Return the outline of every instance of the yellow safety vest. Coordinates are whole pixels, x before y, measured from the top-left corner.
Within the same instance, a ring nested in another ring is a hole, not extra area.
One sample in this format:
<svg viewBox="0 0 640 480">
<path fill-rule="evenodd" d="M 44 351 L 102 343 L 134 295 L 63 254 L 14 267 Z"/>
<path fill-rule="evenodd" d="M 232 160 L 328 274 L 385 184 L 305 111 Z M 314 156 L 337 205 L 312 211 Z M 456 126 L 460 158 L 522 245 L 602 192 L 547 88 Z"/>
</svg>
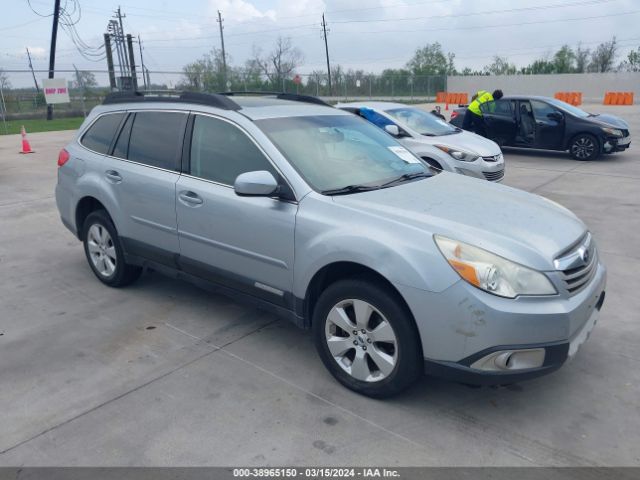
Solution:
<svg viewBox="0 0 640 480">
<path fill-rule="evenodd" d="M 487 102 L 494 100 L 492 94 L 488 92 L 484 91 L 479 91 L 476 99 L 469 104 L 468 109 L 473 113 L 479 116 L 483 115 L 482 114 L 480 109 L 480 105 Z"/>
</svg>

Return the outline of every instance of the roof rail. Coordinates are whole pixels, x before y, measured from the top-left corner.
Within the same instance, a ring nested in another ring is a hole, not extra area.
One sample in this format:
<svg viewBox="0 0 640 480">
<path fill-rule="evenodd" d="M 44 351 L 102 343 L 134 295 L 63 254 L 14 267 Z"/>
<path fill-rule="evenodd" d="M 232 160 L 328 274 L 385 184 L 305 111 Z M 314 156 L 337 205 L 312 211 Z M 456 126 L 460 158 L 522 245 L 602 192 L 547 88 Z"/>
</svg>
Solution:
<svg viewBox="0 0 640 480">
<path fill-rule="evenodd" d="M 330 104 L 315 96 L 296 94 L 283 92 L 267 91 L 231 91 L 227 92 L 219 92 L 219 95 L 230 96 L 255 95 L 274 96 L 278 99 L 308 103 L 332 107 Z"/>
<path fill-rule="evenodd" d="M 226 96 L 218 94 L 214 94 L 194 92 L 187 92 L 164 90 L 154 90 L 152 91 L 137 91 L 115 92 L 108 94 L 103 101 L 103 105 L 136 102 L 171 102 L 188 103 L 205 105 L 227 110 L 240 110 L 241 106 Z"/>
</svg>

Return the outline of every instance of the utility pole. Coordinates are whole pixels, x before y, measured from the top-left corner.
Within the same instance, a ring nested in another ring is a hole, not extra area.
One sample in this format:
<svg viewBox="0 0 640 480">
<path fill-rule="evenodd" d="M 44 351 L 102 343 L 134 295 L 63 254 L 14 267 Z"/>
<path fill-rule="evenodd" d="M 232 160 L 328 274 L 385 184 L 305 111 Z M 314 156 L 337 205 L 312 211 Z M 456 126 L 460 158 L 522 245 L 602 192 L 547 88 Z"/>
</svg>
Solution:
<svg viewBox="0 0 640 480">
<path fill-rule="evenodd" d="M 116 52 L 118 60 L 118 64 L 120 73 L 120 78 L 125 77 L 125 72 L 123 69 L 123 64 L 122 53 L 119 40 L 120 36 L 118 22 L 115 20 L 110 20 L 108 26 L 108 30 L 113 38 Z"/>
<path fill-rule="evenodd" d="M 147 78 L 145 74 L 145 68 L 143 58 L 143 50 L 140 35 L 138 35 L 138 40 L 141 64 L 141 69 L 143 80 L 145 90 L 147 90 L 148 86 L 147 85 Z"/>
<path fill-rule="evenodd" d="M 106 56 L 108 68 L 108 73 L 110 85 L 110 88 L 112 91 L 116 89 L 116 84 L 114 67 L 113 60 L 111 44 L 111 38 L 109 34 L 105 32 L 104 36 L 104 40 Z"/>
<path fill-rule="evenodd" d="M 327 33 L 325 17 L 323 12 L 322 19 L 322 23 L 324 42 L 325 43 L 326 59 L 328 76 L 329 96 L 333 95 L 332 94 L 332 87 L 329 55 L 327 39 Z"/>
<path fill-rule="evenodd" d="M 60 0 L 55 0 L 53 16 L 53 20 L 51 40 L 50 51 L 49 67 L 48 78 L 53 80 L 54 76 L 57 33 L 59 20 L 60 4 Z M 47 120 L 52 120 L 53 116 L 53 108 L 51 104 L 47 104 Z"/>
<path fill-rule="evenodd" d="M 127 33 L 126 39 L 129 57 L 131 67 L 130 70 L 132 82 L 132 90 L 136 91 L 138 90 L 136 69 L 135 65 L 135 61 L 133 45 L 133 40 L 131 35 Z"/>
<path fill-rule="evenodd" d="M 37 90 L 37 93 L 40 93 L 39 87 L 37 81 L 34 71 L 31 59 L 30 54 L 28 47 L 27 46 L 26 50 L 28 57 L 29 67 L 32 73 L 33 78 L 36 90 Z"/>
<path fill-rule="evenodd" d="M 84 100 L 85 94 L 85 85 L 80 73 L 74 63 L 73 65 L 76 75 L 76 79 L 79 86 L 81 90 L 81 101 L 83 113 L 83 115 L 86 119 L 86 113 L 85 98 Z"/>
<path fill-rule="evenodd" d="M 227 77 L 226 56 L 223 32 L 223 21 L 220 10 L 218 10 L 218 17 L 217 22 L 219 23 L 221 42 L 222 55 L 223 65 L 223 90 L 227 90 Z"/>
<path fill-rule="evenodd" d="M 119 32 L 123 53 L 125 69 L 127 75 L 130 75 L 129 64 L 126 53 L 125 46 L 124 32 L 122 19 L 127 17 L 126 15 L 122 15 L 120 5 L 115 13 L 119 22 Z"/>
</svg>

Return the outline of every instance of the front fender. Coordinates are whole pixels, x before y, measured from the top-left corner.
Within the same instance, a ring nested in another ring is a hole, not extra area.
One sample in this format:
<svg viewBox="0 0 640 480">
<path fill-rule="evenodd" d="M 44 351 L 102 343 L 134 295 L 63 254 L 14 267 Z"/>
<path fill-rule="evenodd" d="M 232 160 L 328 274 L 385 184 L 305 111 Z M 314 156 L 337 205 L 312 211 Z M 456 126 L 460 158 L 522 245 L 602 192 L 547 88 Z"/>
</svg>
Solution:
<svg viewBox="0 0 640 480">
<path fill-rule="evenodd" d="M 294 271 L 294 294 L 299 298 L 304 298 L 308 287 L 315 274 L 328 265 L 338 262 L 350 262 L 360 264 L 377 272 L 393 283 L 433 292 L 443 291 L 460 279 L 443 257 L 429 234 L 417 235 L 415 230 L 407 231 L 405 235 L 398 231 L 398 227 L 385 229 L 385 224 L 381 223 L 373 229 L 369 226 L 352 224 L 352 222 L 341 222 L 340 216 L 336 216 L 335 205 L 324 216 L 324 210 L 320 205 L 316 205 L 317 209 L 311 215 L 308 208 L 302 208 L 297 219 L 295 244 L 296 256 Z"/>
</svg>

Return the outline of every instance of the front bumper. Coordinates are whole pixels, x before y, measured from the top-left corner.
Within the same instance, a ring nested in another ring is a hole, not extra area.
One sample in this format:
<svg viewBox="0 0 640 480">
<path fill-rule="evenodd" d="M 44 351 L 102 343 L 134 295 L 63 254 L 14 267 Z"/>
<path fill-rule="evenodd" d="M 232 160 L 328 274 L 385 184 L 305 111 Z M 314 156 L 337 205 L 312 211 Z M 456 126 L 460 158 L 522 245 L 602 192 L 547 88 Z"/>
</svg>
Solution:
<svg viewBox="0 0 640 480">
<path fill-rule="evenodd" d="M 550 373 L 560 367 L 567 359 L 585 341 L 593 326 L 603 302 L 606 282 L 606 269 L 599 263 L 596 273 L 588 286 L 573 296 L 562 294 L 540 297 L 519 297 L 515 299 L 508 299 L 489 294 L 474 287 L 461 280 L 444 291 L 437 293 L 421 291 L 400 286 L 398 288 L 412 311 L 421 337 L 426 373 L 451 379 L 465 383 L 482 385 L 511 383 Z M 487 369 L 478 368 L 481 359 L 490 358 L 493 352 L 513 352 L 544 349 L 544 361 L 531 368 Z"/>
<path fill-rule="evenodd" d="M 603 146 L 603 150 L 608 153 L 623 151 L 629 148 L 631 143 L 631 139 L 630 135 L 623 138 L 615 137 L 606 137 Z"/>
<path fill-rule="evenodd" d="M 458 362 L 444 362 L 425 359 L 425 374 L 431 375 L 462 383 L 474 385 L 498 385 L 511 384 L 545 375 L 558 369 L 569 359 L 573 358 L 582 345 L 586 341 L 597 322 L 599 312 L 604 302 L 606 292 L 602 291 L 596 306 L 589 319 L 573 337 L 567 341 L 556 342 L 544 344 L 496 346 L 474 354 Z M 543 358 L 540 365 L 530 368 L 478 368 L 479 365 L 486 365 L 505 355 L 513 357 L 521 353 L 526 354 L 534 352 Z"/>
<path fill-rule="evenodd" d="M 481 157 L 477 160 L 473 162 L 469 162 L 455 161 L 454 170 L 457 173 L 494 182 L 501 182 L 504 177 L 505 170 L 505 166 L 503 154 L 502 153 L 489 157 Z"/>
</svg>

